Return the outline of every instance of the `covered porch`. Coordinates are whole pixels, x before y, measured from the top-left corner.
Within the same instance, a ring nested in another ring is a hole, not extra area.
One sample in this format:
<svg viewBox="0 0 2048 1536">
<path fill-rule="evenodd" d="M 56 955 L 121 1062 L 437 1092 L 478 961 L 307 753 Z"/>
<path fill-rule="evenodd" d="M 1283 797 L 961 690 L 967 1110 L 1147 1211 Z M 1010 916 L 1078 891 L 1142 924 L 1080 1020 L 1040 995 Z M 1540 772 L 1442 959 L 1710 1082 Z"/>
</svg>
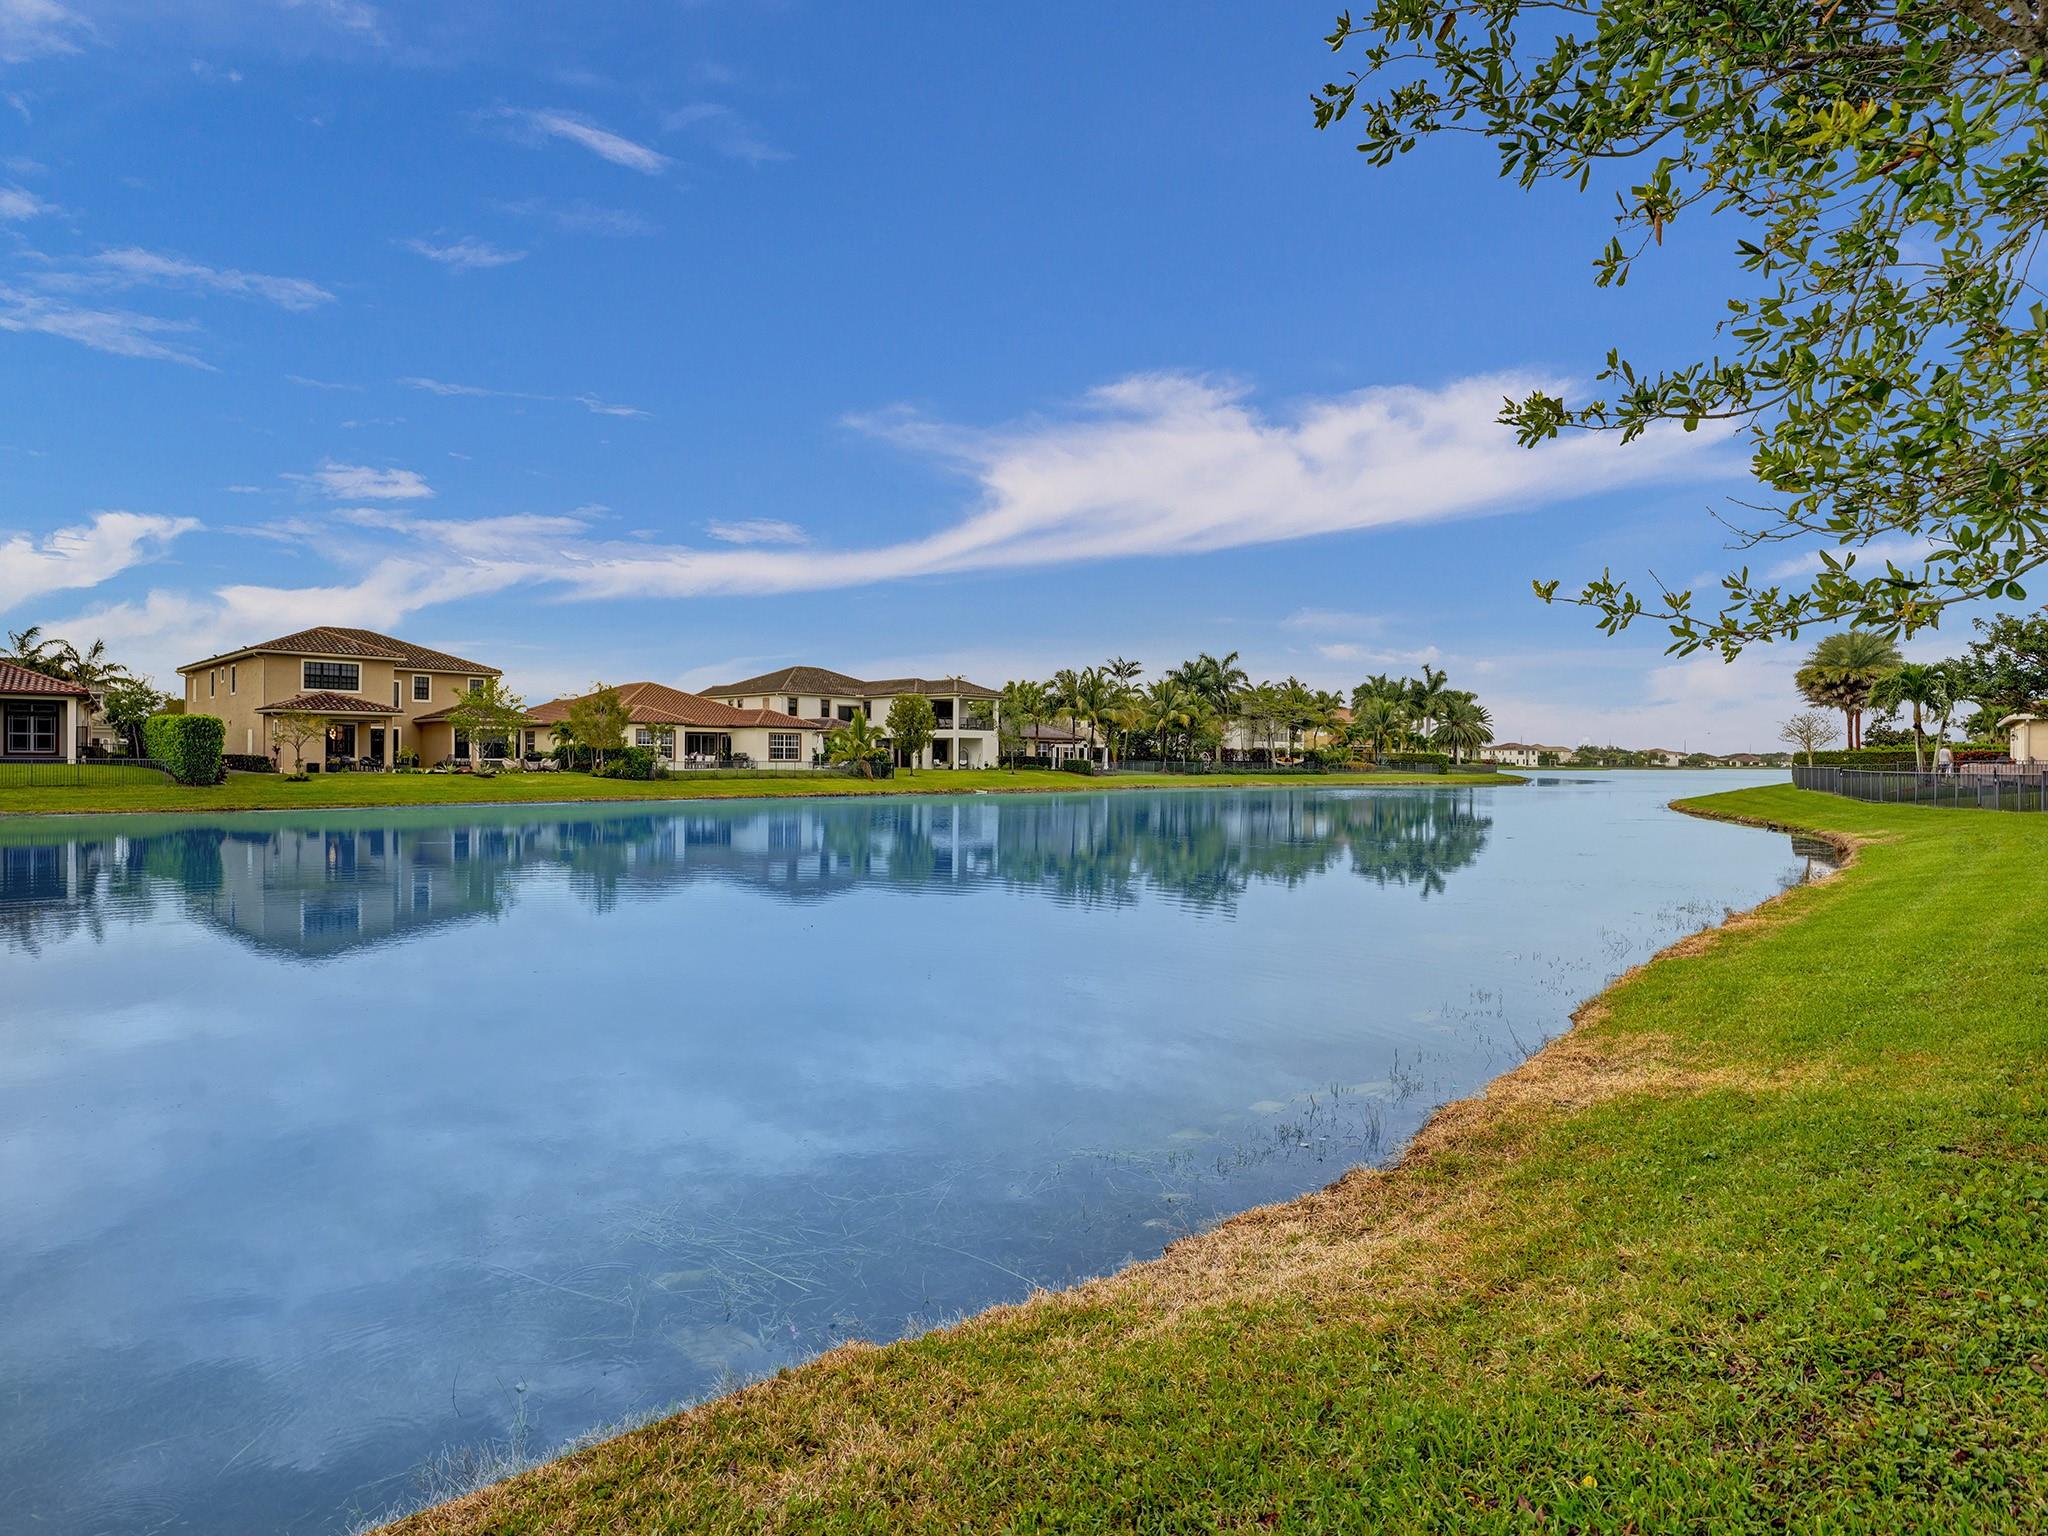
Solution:
<svg viewBox="0 0 2048 1536">
<path fill-rule="evenodd" d="M 266 746 L 274 766 L 281 772 L 327 773 L 388 770 L 415 747 L 405 741 L 398 709 L 357 697 L 332 693 L 302 695 L 265 706 L 257 712 L 265 721 Z M 300 717 L 316 728 L 310 736 L 297 740 L 284 718 Z"/>
<path fill-rule="evenodd" d="M 0 663 L 0 761 L 31 763 L 76 763 L 80 758 L 93 700 L 86 688 L 6 663 Z"/>
</svg>

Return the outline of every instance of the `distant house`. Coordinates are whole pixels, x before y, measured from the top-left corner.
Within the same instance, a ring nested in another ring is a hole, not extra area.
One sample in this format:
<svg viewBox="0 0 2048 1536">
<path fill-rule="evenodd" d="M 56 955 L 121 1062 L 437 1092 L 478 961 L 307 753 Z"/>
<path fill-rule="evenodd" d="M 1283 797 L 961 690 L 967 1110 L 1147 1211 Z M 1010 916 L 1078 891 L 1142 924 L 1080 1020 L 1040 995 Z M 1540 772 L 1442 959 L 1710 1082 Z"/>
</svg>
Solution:
<svg viewBox="0 0 2048 1536">
<path fill-rule="evenodd" d="M 1099 764 L 1106 760 L 1106 749 L 1089 729 L 1078 734 L 1056 723 L 1033 723 L 1025 727 L 1020 734 L 1025 755 L 1057 767 L 1068 760 L 1084 758 Z"/>
<path fill-rule="evenodd" d="M 1753 768 L 1769 766 L 1769 758 L 1760 754 L 1739 752 L 1724 755 L 1718 760 L 1723 766 L 1743 768 Z"/>
<path fill-rule="evenodd" d="M 1998 728 L 2009 731 L 2009 759 L 2015 764 L 2048 762 L 2048 718 L 2035 713 L 2022 712 L 2006 716 L 1998 722 Z"/>
<path fill-rule="evenodd" d="M 1476 755 L 1481 762 L 1526 767 L 1557 766 L 1568 765 L 1575 760 L 1575 749 L 1563 746 L 1514 742 L 1497 742 L 1481 747 Z"/>
<path fill-rule="evenodd" d="M 187 713 L 217 715 L 226 723 L 225 752 L 247 756 L 271 756 L 270 721 L 283 713 L 309 714 L 326 720 L 325 735 L 305 749 L 306 769 L 395 765 L 402 756 L 416 755 L 423 765 L 469 755 L 469 741 L 446 721 L 449 711 L 488 677 L 501 676 L 500 669 L 365 629 L 319 626 L 227 651 L 180 667 Z M 502 755 L 507 743 L 485 743 L 486 755 Z"/>
<path fill-rule="evenodd" d="M 814 718 L 806 720 L 768 708 L 741 708 L 654 682 L 635 682 L 615 687 L 628 716 L 628 741 L 677 766 L 709 766 L 744 759 L 750 767 L 809 767 L 833 723 Z M 579 698 L 563 698 L 529 709 L 522 747 L 528 753 L 552 751 L 556 744 L 555 726 L 565 721 Z"/>
<path fill-rule="evenodd" d="M 1652 763 L 1661 766 L 1676 768 L 1684 764 L 1687 754 L 1681 751 L 1670 749 L 1652 748 L 1643 750 L 1642 755 Z"/>
<path fill-rule="evenodd" d="M 935 738 L 909 762 L 909 754 L 896 753 L 901 767 L 986 767 L 999 761 L 998 717 L 1000 694 L 997 690 L 956 677 L 940 679 L 904 678 L 865 680 L 819 667 L 798 665 L 705 690 L 708 698 L 738 709 L 768 709 L 834 730 L 858 712 L 886 734 L 889 709 L 898 695 L 917 694 L 930 700 L 936 721 Z"/>
<path fill-rule="evenodd" d="M 93 709 L 93 695 L 83 686 L 40 674 L 9 662 L 0 661 L 0 760 L 30 762 L 77 762 L 86 737 L 88 719 Z"/>
</svg>

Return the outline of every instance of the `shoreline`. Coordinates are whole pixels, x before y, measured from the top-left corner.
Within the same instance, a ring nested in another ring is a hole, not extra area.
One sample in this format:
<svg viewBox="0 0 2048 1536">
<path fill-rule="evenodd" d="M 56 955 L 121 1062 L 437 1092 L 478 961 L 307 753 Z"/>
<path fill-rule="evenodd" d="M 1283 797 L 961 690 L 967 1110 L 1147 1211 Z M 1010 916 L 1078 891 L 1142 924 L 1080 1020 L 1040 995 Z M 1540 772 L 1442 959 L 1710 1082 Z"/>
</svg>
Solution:
<svg viewBox="0 0 2048 1536">
<path fill-rule="evenodd" d="M 960 773 L 961 783 L 899 784 L 896 779 L 871 781 L 876 787 L 810 787 L 763 790 L 764 780 L 710 780 L 683 793 L 648 791 L 506 799 L 466 797 L 339 801 L 312 800 L 289 804 L 182 805 L 154 808 L 146 804 L 12 807 L 7 800 L 20 791 L 0 790 L 0 820 L 17 817 L 85 817 L 115 815 L 218 816 L 455 808 L 508 809 L 578 806 L 661 805 L 709 801 L 900 798 L 917 796 L 1034 795 L 1172 789 L 1317 787 L 1391 789 L 1520 786 L 1528 781 L 1514 773 L 1467 773 L 1454 771 L 1443 774 L 1242 774 L 1134 775 L 1119 782 L 1119 775 L 1044 774 L 1052 783 L 974 785 L 971 772 Z M 196 787 L 168 785 L 139 792 L 139 797 L 182 790 L 199 793 Z M 81 793 L 68 788 L 46 791 L 51 796 Z M 285 781 L 272 775 L 247 775 L 250 779 Z M 458 781 L 468 776 L 437 776 Z"/>
<path fill-rule="evenodd" d="M 716 1437 L 732 1420 L 782 1421 L 782 1399 L 853 1380 L 854 1392 L 890 1364 L 1009 1329 L 1035 1336 L 1110 1304 L 1135 1303 L 1155 1328 L 1168 1327 L 1192 1311 L 1239 1306 L 1248 1283 L 1261 1279 L 1260 1251 L 1302 1244 L 1334 1229 L 1377 1259 L 1457 1240 L 1445 1229 L 1459 1217 L 1477 1214 L 1444 1185 L 1465 1176 L 1472 1160 L 1512 1165 L 1529 1123 L 1563 1121 L 1624 1096 L 1708 1090 L 1722 1074 L 1644 1058 L 1600 1037 L 1618 1000 L 1742 935 L 1782 927 L 1808 916 L 1823 889 L 1830 899 L 1867 884 L 1860 855 L 1870 837 L 1680 800 L 1669 809 L 1710 821 L 1825 839 L 1841 859 L 1833 879 L 1801 883 L 1683 937 L 1612 979 L 1573 1008 L 1562 1031 L 1475 1094 L 1437 1107 L 1390 1164 L 1355 1166 L 1319 1190 L 1235 1214 L 1204 1232 L 1178 1239 L 1153 1258 L 1059 1291 L 1037 1290 L 1021 1301 L 997 1305 L 942 1329 L 883 1345 L 854 1342 L 615 1437 L 579 1447 L 504 1481 L 378 1527 L 392 1536 L 451 1536 L 456 1533 L 573 1530 L 527 1500 L 573 1487 L 581 1474 L 608 1485 L 615 1474 L 599 1469 L 616 1460 L 641 1463 L 656 1441 Z M 717 1486 L 693 1491 L 714 1507 L 759 1521 L 762 1528 L 789 1528 L 751 1502 L 733 1506 Z M 807 1449 L 844 1473 L 848 1464 L 827 1445 Z M 759 1453 L 779 1458 L 788 1451 L 772 1431 Z M 796 1514 L 791 1505 L 776 1497 L 784 1517 Z"/>
</svg>

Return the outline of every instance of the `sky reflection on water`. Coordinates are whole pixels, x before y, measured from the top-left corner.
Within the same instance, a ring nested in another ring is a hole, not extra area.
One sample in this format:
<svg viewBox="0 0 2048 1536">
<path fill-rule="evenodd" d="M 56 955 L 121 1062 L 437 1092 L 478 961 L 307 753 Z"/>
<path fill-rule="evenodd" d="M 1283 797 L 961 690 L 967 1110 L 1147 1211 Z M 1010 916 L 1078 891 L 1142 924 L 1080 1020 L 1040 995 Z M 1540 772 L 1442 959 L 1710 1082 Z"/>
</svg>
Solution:
<svg viewBox="0 0 2048 1536">
<path fill-rule="evenodd" d="M 1499 791 L 1226 790 L 836 801 L 15 821 L 0 827 L 0 954 L 8 995 L 0 1085 L 0 1479 L 16 1517 L 48 1531 L 330 1531 L 414 1497 L 416 1471 L 439 1451 L 520 1437 L 534 1449 L 782 1365 L 850 1336 L 884 1338 L 1137 1259 L 1232 1210 L 1299 1192 L 1397 1149 L 1437 1102 L 1469 1092 L 1562 1027 L 1573 1004 L 1671 938 L 1770 894 L 1805 869 L 1783 838 L 1668 814 L 1670 796 L 1768 776 L 1612 775 Z"/>
</svg>

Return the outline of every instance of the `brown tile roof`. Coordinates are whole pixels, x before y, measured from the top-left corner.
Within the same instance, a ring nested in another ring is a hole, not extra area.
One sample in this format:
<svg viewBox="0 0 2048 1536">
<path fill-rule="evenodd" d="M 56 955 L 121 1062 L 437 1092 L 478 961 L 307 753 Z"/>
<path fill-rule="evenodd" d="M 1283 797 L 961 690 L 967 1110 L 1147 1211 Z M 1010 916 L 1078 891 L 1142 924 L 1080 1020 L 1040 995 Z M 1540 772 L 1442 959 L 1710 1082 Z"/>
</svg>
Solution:
<svg viewBox="0 0 2048 1536">
<path fill-rule="evenodd" d="M 751 727 L 821 731 L 832 728 L 830 722 L 800 720 L 777 711 L 756 708 L 739 709 L 708 698 L 652 682 L 639 682 L 616 686 L 632 724 L 724 729 Z M 558 699 L 527 710 L 527 718 L 536 724 L 552 725 L 565 719 L 576 699 Z"/>
<path fill-rule="evenodd" d="M 907 693 L 989 699 L 1000 698 L 999 691 L 960 679 L 903 678 L 867 681 L 827 669 L 809 666 L 796 666 L 710 689 L 714 695 L 791 694 L 830 697 L 871 697 Z"/>
<path fill-rule="evenodd" d="M 277 653 L 385 660 L 416 670 L 500 675 L 500 669 L 413 644 L 379 632 L 355 628 L 318 626 L 236 649 L 178 668 L 181 673 L 213 665 L 232 657 L 255 653 Z"/>
<path fill-rule="evenodd" d="M 334 715 L 365 715 L 388 716 L 400 714 L 398 707 L 376 703 L 362 696 L 324 691 L 297 694 L 284 700 L 260 706 L 257 713 L 299 712 Z"/>
<path fill-rule="evenodd" d="M 0 661 L 0 693 L 91 698 L 90 692 L 82 686 L 65 680 L 48 676 L 10 662 Z"/>
</svg>

